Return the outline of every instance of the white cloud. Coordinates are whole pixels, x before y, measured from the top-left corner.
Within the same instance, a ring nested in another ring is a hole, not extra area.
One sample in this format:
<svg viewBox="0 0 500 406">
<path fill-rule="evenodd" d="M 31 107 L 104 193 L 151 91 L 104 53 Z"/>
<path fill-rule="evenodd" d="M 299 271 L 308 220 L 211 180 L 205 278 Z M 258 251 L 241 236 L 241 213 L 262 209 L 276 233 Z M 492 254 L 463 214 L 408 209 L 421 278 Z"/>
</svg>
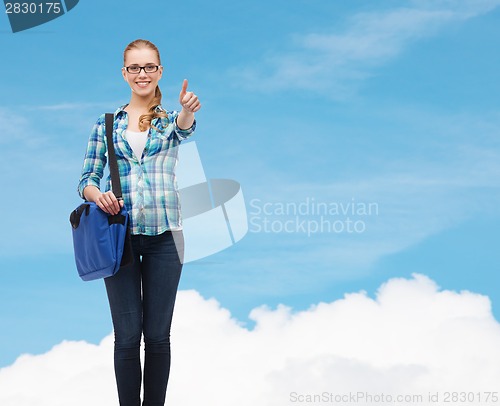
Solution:
<svg viewBox="0 0 500 406">
<path fill-rule="evenodd" d="M 107 109 L 112 112 L 119 106 L 123 104 L 123 100 L 117 100 L 110 102 L 64 102 L 57 104 L 47 105 L 25 106 L 27 109 L 32 110 L 56 111 L 61 112 L 63 111 L 76 112 L 81 115 L 83 110 L 87 110 L 88 109 L 92 110 L 99 109 L 103 111 Z"/>
<path fill-rule="evenodd" d="M 264 306 L 254 309 L 249 317 L 257 323 L 253 330 L 246 329 L 213 299 L 205 300 L 195 291 L 179 291 L 172 336 L 173 354 L 172 372 L 168 395 L 169 403 L 186 406 L 202 405 L 277 406 L 295 404 L 299 396 L 327 393 L 344 394 L 361 392 L 371 395 L 423 395 L 439 392 L 442 401 L 431 404 L 443 404 L 444 392 L 455 390 L 476 393 L 480 391 L 498 391 L 500 379 L 500 325 L 492 316 L 489 298 L 474 293 L 442 290 L 425 275 L 415 274 L 412 279 L 391 279 L 380 287 L 374 300 L 364 292 L 350 293 L 331 303 L 318 303 L 306 311 L 296 312 L 284 305 L 273 310 Z M 0 370 L 0 402 L 3 406 L 116 405 L 112 365 L 112 337 L 108 336 L 97 346 L 81 342 L 63 342 L 44 355 L 20 357 L 12 366 Z"/>
<path fill-rule="evenodd" d="M 425 1 L 415 0 L 405 7 L 400 7 L 382 11 L 365 12 L 356 14 L 349 20 L 348 27 L 343 33 L 312 33 L 295 36 L 292 51 L 286 52 L 275 52 L 272 56 L 266 57 L 256 65 L 239 69 L 233 74 L 241 80 L 242 85 L 252 89 L 271 91 L 278 89 L 292 88 L 305 89 L 328 93 L 331 97 L 340 99 L 350 96 L 362 80 L 369 77 L 373 68 L 385 63 L 399 54 L 413 41 L 433 35 L 442 27 L 449 23 L 463 21 L 491 11 L 500 4 L 498 0 L 471 1 L 467 0 L 449 1 Z"/>
<path fill-rule="evenodd" d="M 66 341 L 53 347 L 51 351 L 45 354 L 36 356 L 26 355 L 19 357 L 13 366 L 0 370 L 0 403 L 5 406 L 51 405 L 56 406 L 79 405 L 102 405 L 117 404 L 117 397 L 113 391 L 114 379 L 112 367 L 109 356 L 113 344 L 112 337 L 108 336 L 98 345 L 93 345 L 82 341 L 78 342 L 70 342 Z"/>
</svg>

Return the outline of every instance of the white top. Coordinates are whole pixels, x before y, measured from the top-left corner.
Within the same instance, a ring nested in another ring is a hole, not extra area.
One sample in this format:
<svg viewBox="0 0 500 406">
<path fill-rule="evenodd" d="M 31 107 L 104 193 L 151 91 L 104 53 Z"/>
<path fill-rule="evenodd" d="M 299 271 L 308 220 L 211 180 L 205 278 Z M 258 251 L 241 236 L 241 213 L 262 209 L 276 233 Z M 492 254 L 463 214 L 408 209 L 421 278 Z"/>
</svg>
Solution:
<svg viewBox="0 0 500 406">
<path fill-rule="evenodd" d="M 146 143 L 149 129 L 142 132 L 138 132 L 127 130 L 125 130 L 124 133 L 125 138 L 129 144 L 134 154 L 140 162 Z"/>
</svg>

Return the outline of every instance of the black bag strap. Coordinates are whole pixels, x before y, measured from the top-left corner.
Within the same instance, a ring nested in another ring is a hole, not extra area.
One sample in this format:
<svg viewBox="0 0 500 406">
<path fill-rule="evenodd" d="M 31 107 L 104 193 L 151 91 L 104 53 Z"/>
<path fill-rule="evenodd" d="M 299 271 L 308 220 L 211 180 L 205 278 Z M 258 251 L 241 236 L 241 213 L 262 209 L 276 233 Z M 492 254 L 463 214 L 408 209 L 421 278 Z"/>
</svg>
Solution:
<svg viewBox="0 0 500 406">
<path fill-rule="evenodd" d="M 105 113 L 105 123 L 107 143 L 108 148 L 109 166 L 111 176 L 112 188 L 113 192 L 115 196 L 118 200 L 122 200 L 122 192 L 119 174 L 117 160 L 114 147 L 113 139 L 113 135 L 114 115 L 111 113 Z"/>
</svg>

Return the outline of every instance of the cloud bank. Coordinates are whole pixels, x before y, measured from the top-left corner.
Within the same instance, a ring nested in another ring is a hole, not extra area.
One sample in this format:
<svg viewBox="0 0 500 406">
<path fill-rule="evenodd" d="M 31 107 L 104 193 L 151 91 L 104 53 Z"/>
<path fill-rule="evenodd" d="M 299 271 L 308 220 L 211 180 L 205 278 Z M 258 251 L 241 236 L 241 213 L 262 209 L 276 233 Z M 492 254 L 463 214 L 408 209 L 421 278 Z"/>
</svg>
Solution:
<svg viewBox="0 0 500 406">
<path fill-rule="evenodd" d="M 207 405 L 227 406 L 311 404 L 314 396 L 323 396 L 316 404 L 338 404 L 352 404 L 352 396 L 364 396 L 363 404 L 385 404 L 379 399 L 402 399 L 401 404 L 449 404 L 444 401 L 448 391 L 468 392 L 469 404 L 479 403 L 479 395 L 484 400 L 488 392 L 500 392 L 500 324 L 492 317 L 489 298 L 468 291 L 456 292 L 440 289 L 434 281 L 421 274 L 414 274 L 411 279 L 393 278 L 380 286 L 373 299 L 364 292 L 348 293 L 341 299 L 328 303 L 318 303 L 304 311 L 296 312 L 282 305 L 275 309 L 262 306 L 253 310 L 249 317 L 257 323 L 252 330 L 247 329 L 214 299 L 204 299 L 195 291 L 179 291 L 172 336 L 173 360 L 167 402 L 182 406 Z M 23 355 L 12 365 L 0 370 L 0 404 L 7 406 L 117 405 L 112 364 L 112 335 L 97 345 L 80 342 L 63 342 L 44 355 Z M 429 393 L 438 397 L 437 401 L 428 402 Z"/>
<path fill-rule="evenodd" d="M 243 86 L 253 90 L 274 91 L 278 89 L 303 89 L 328 93 L 333 98 L 342 99 L 351 96 L 361 81 L 371 76 L 371 70 L 387 62 L 398 55 L 413 42 L 433 35 L 447 24 L 461 22 L 489 12 L 500 5 L 499 0 L 482 0 L 478 1 L 466 0 L 449 1 L 445 0 L 416 0 L 388 10 L 357 13 L 350 18 L 347 28 L 342 32 L 301 34 L 294 37 L 291 51 L 285 52 L 276 51 L 261 60 L 258 65 L 243 67 L 234 72 Z"/>
</svg>

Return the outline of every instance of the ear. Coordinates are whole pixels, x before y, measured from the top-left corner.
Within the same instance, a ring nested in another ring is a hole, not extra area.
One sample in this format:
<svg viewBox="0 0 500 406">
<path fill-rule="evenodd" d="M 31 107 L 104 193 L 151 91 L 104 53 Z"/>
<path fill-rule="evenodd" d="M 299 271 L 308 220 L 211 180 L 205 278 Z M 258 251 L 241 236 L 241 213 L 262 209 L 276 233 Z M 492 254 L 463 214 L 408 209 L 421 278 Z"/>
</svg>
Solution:
<svg viewBox="0 0 500 406">
<path fill-rule="evenodd" d="M 160 65 L 159 70 L 159 75 L 158 79 L 159 81 L 162 77 L 163 71 L 163 67 L 164 66 Z"/>
<path fill-rule="evenodd" d="M 121 72 L 122 70 L 122 75 L 125 81 L 128 82 L 127 77 L 127 73 L 125 67 L 122 67 Z"/>
</svg>

